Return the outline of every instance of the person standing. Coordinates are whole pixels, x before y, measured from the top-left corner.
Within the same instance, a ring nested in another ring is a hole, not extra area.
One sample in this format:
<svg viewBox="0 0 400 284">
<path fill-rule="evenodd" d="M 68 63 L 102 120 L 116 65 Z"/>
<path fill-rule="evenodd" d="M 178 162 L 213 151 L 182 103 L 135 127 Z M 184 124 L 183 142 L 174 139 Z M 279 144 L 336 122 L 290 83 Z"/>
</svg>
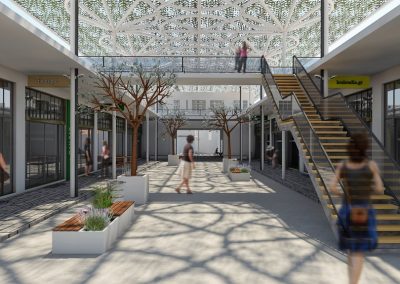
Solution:
<svg viewBox="0 0 400 284">
<path fill-rule="evenodd" d="M 88 176 L 90 175 L 92 168 L 93 163 L 90 146 L 91 142 L 90 143 L 90 138 L 86 138 L 84 147 L 84 151 L 86 163 L 85 168 L 85 175 Z"/>
<path fill-rule="evenodd" d="M 354 135 L 350 141 L 347 148 L 349 160 L 341 163 L 336 170 L 335 176 L 332 181 L 330 188 L 331 192 L 337 195 L 341 195 L 337 188 L 338 181 L 342 181 L 344 190 L 342 206 L 338 213 L 339 217 L 337 222 L 339 233 L 339 248 L 348 252 L 348 262 L 349 284 L 358 284 L 361 275 L 364 259 L 364 252 L 374 250 L 377 246 L 377 237 L 375 212 L 371 205 L 371 194 L 375 192 L 381 195 L 384 191 L 384 187 L 379 174 L 379 170 L 375 162 L 368 160 L 367 153 L 369 146 L 368 138 L 365 133 Z"/>
<path fill-rule="evenodd" d="M 238 45 L 235 51 L 235 69 L 233 70 L 239 70 L 240 62 L 240 56 L 241 50 L 239 46 Z"/>
<path fill-rule="evenodd" d="M 247 60 L 248 52 L 252 49 L 250 49 L 245 41 L 242 44 L 242 48 L 240 50 L 240 62 L 238 70 L 239 74 L 243 69 L 243 73 L 246 73 Z"/>
<path fill-rule="evenodd" d="M 110 152 L 109 147 L 107 141 L 103 141 L 102 152 L 102 175 L 103 177 L 107 177 L 108 175 L 108 170 L 110 162 Z"/>
<path fill-rule="evenodd" d="M 192 194 L 189 183 L 192 173 L 192 171 L 195 167 L 193 156 L 193 149 L 192 144 L 194 140 L 194 136 L 192 135 L 188 135 L 186 141 L 187 139 L 187 143 L 184 147 L 183 151 L 183 155 L 181 165 L 181 173 L 182 181 L 175 191 L 180 194 L 180 190 L 183 185 L 186 185 L 187 191 L 186 189 L 187 194 Z"/>
<path fill-rule="evenodd" d="M 7 165 L 3 156 L 1 152 L 0 153 L 0 195 L 1 197 L 4 193 L 4 184 L 10 177 L 9 173 L 7 171 Z"/>
</svg>

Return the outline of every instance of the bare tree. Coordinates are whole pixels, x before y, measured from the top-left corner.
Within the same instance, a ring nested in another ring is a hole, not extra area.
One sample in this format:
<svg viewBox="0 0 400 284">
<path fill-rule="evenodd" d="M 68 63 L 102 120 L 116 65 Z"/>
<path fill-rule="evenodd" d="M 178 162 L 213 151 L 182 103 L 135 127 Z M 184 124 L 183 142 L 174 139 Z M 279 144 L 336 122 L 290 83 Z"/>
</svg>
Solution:
<svg viewBox="0 0 400 284">
<path fill-rule="evenodd" d="M 161 120 L 165 126 L 166 127 L 166 131 L 171 138 L 172 144 L 171 142 L 172 148 L 171 154 L 175 156 L 175 140 L 177 136 L 177 131 L 186 124 L 186 120 L 185 116 L 181 113 L 179 112 L 175 112 L 175 113 L 163 117 Z"/>
<path fill-rule="evenodd" d="M 210 108 L 211 114 L 205 121 L 207 126 L 216 129 L 222 129 L 227 137 L 228 143 L 228 158 L 230 159 L 232 158 L 231 135 L 232 131 L 239 125 L 244 122 L 248 121 L 247 115 L 243 114 L 240 109 L 236 108 L 231 108 L 224 106 Z"/>
<path fill-rule="evenodd" d="M 134 66 L 131 73 L 124 73 L 117 71 L 98 71 L 97 78 L 94 83 L 95 87 L 101 90 L 101 94 L 93 96 L 93 104 L 100 110 L 115 111 L 119 112 L 128 122 L 131 126 L 133 131 L 132 142 L 131 176 L 137 176 L 137 145 L 139 128 L 144 119 L 149 108 L 157 104 L 164 104 L 164 100 L 172 94 L 172 87 L 175 82 L 175 74 L 163 71 L 158 67 L 154 67 L 151 72 L 147 72 L 140 66 Z"/>
</svg>

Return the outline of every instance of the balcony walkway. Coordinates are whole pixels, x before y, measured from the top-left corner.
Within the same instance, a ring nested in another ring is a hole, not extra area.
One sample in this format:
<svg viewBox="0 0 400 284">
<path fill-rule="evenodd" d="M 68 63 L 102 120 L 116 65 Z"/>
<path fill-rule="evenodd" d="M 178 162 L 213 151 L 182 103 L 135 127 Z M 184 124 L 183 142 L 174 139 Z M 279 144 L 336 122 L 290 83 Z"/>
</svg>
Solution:
<svg viewBox="0 0 400 284">
<path fill-rule="evenodd" d="M 51 228 L 77 211 L 77 206 L 55 216 L 27 230 L 20 235 L 0 243 L 0 283 L 190 283 L 347 283 L 346 256 L 335 249 L 336 244 L 320 205 L 293 191 L 257 173 L 253 173 L 254 179 L 250 182 L 231 183 L 220 171 L 221 163 L 208 162 L 197 164 L 193 180 L 193 195 L 175 194 L 174 189 L 179 181 L 176 167 L 166 167 L 164 162 L 149 170 L 151 185 L 151 202 L 136 209 L 137 217 L 131 227 L 110 251 L 100 256 L 59 256 L 51 254 Z M 398 256 L 380 252 L 368 257 L 361 283 L 400 283 Z"/>
</svg>

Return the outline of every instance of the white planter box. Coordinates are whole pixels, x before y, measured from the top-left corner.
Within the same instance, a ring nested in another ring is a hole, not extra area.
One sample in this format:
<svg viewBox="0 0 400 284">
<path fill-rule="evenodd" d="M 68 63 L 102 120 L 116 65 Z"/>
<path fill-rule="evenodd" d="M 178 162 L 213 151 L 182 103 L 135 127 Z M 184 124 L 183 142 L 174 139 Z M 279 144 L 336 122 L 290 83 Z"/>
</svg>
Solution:
<svg viewBox="0 0 400 284">
<path fill-rule="evenodd" d="M 82 230 L 78 231 L 53 231 L 52 240 L 52 254 L 101 254 L 108 250 L 111 245 L 118 235 L 118 226 L 119 218 L 115 218 L 103 231 L 86 231 Z"/>
<path fill-rule="evenodd" d="M 228 173 L 228 172 L 231 167 L 235 167 L 238 166 L 239 163 L 240 162 L 235 159 L 231 159 L 223 158 L 223 171 L 224 173 Z"/>
<path fill-rule="evenodd" d="M 168 166 L 178 166 L 180 161 L 179 159 L 179 155 L 168 155 Z"/>
<path fill-rule="evenodd" d="M 134 216 L 134 204 L 128 208 L 120 217 L 117 217 L 121 220 L 119 220 L 118 233 L 119 236 L 123 234 L 129 227 L 132 223 Z"/>
<path fill-rule="evenodd" d="M 86 231 L 82 230 L 78 231 L 52 231 L 52 254 L 66 254 L 70 255 L 77 254 L 94 254 L 99 255 L 110 249 L 115 242 L 126 230 L 132 222 L 134 215 L 134 205 L 132 205 L 120 216 L 115 218 L 103 231 L 95 232 L 97 231 Z"/>
<path fill-rule="evenodd" d="M 118 185 L 122 191 L 122 199 L 126 201 L 135 201 L 135 204 L 139 204 L 139 205 L 147 203 L 149 191 L 149 186 L 148 175 L 136 176 L 130 176 L 122 175 L 117 177 L 118 181 L 124 182 Z"/>
<path fill-rule="evenodd" d="M 232 181 L 250 181 L 250 173 L 234 173 L 230 172 L 229 175 Z"/>
</svg>

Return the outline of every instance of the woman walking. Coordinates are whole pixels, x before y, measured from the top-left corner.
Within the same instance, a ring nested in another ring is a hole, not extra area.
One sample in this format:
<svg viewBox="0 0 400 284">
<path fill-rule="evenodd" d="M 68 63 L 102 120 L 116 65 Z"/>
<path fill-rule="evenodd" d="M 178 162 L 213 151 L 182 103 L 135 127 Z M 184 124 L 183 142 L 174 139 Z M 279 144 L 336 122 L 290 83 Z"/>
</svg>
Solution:
<svg viewBox="0 0 400 284">
<path fill-rule="evenodd" d="M 107 177 L 108 175 L 108 169 L 110 162 L 110 152 L 109 147 L 107 141 L 103 141 L 102 152 L 102 175 L 103 177 Z"/>
<path fill-rule="evenodd" d="M 90 175 L 92 167 L 93 162 L 91 153 L 90 144 L 90 138 L 86 138 L 84 147 L 84 151 L 86 163 L 85 168 L 85 175 L 88 176 Z"/>
<path fill-rule="evenodd" d="M 243 73 L 246 73 L 246 69 L 247 61 L 248 51 L 252 50 L 248 47 L 248 46 L 246 42 L 244 41 L 242 44 L 242 48 L 240 50 L 240 62 L 238 70 L 239 74 L 243 68 Z"/>
<path fill-rule="evenodd" d="M 367 151 L 369 147 L 368 138 L 365 134 L 357 134 L 352 137 L 347 148 L 349 160 L 341 163 L 338 167 L 334 178 L 330 187 L 334 194 L 341 195 L 337 188 L 337 183 L 341 180 L 344 187 L 343 202 L 338 214 L 339 248 L 348 252 L 348 262 L 349 284 L 358 284 L 361 275 L 364 259 L 364 252 L 374 250 L 377 246 L 377 242 L 376 221 L 375 212 L 371 205 L 371 194 L 374 192 L 382 194 L 384 190 L 382 181 L 380 177 L 378 168 L 375 162 L 368 160 Z"/>
<path fill-rule="evenodd" d="M 3 156 L 1 152 L 0 153 L 0 195 L 1 197 L 4 193 L 4 184 L 10 177 L 10 176 L 6 169 L 7 167 L 7 165 Z"/>
<path fill-rule="evenodd" d="M 192 194 L 192 192 L 189 185 L 189 181 L 191 177 L 192 171 L 195 167 L 193 156 L 193 149 L 192 144 L 194 140 L 194 136 L 190 135 L 188 135 L 186 141 L 187 139 L 187 143 L 184 147 L 183 151 L 183 155 L 181 165 L 181 171 L 182 181 L 178 187 L 176 188 L 176 192 L 180 194 L 180 190 L 183 185 L 186 185 L 187 191 L 186 189 L 187 194 Z"/>
</svg>

